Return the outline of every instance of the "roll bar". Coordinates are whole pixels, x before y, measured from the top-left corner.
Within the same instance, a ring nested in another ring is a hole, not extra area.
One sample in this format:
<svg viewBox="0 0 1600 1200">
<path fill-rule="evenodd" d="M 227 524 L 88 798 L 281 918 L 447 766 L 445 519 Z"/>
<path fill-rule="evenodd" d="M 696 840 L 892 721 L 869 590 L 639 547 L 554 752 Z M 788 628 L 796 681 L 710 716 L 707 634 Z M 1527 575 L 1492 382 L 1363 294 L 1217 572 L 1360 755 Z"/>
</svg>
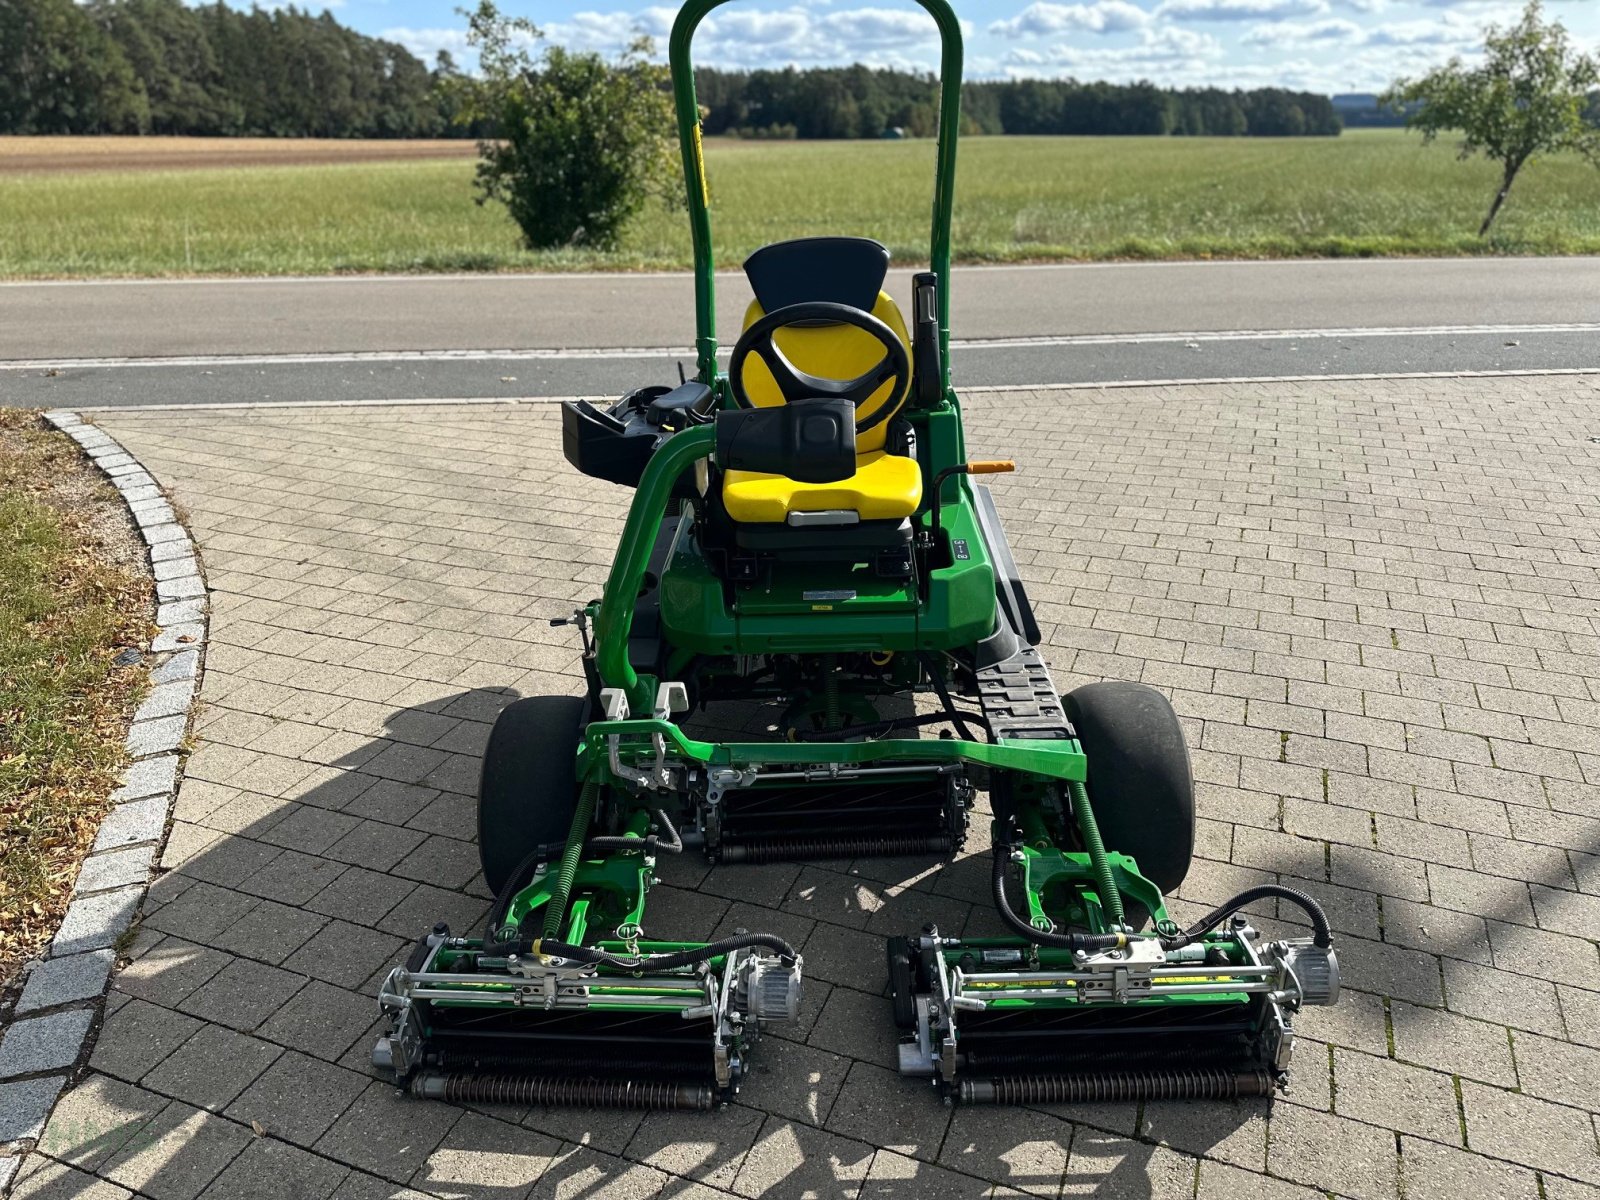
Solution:
<svg viewBox="0 0 1600 1200">
<path fill-rule="evenodd" d="M 695 267 L 698 378 L 715 387 L 719 376 L 715 324 L 714 260 L 699 108 L 695 90 L 691 49 L 692 38 L 703 17 L 729 0 L 687 0 L 677 14 L 670 36 L 669 53 L 693 244 Z M 941 87 L 935 184 L 929 257 L 931 269 L 937 275 L 942 388 L 949 389 L 949 281 L 951 229 L 964 50 L 960 22 L 947 0 L 917 0 L 934 19 L 941 35 Z"/>
</svg>

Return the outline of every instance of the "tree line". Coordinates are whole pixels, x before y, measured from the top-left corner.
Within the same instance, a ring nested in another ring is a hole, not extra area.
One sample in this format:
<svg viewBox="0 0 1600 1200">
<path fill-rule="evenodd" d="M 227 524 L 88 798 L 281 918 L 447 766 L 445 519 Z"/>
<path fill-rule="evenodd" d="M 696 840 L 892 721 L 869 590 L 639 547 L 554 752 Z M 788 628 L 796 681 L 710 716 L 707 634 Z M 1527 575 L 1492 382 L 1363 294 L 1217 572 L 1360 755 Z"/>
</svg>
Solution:
<svg viewBox="0 0 1600 1200">
<path fill-rule="evenodd" d="M 0 0 L 0 134 L 155 134 L 326 137 L 420 137 L 443 133 L 447 118 L 437 90 L 438 74 L 400 45 L 354 33 L 325 12 L 318 16 L 297 8 L 237 10 L 219 2 L 194 8 L 169 0 Z"/>
<path fill-rule="evenodd" d="M 192 8 L 177 0 L 0 0 L 0 134 L 76 133 L 350 137 L 486 136 L 495 131 L 482 121 L 456 121 L 455 65 L 443 53 L 432 68 L 402 46 L 345 29 L 331 16 L 294 8 L 240 10 L 219 2 Z M 1280 90 L 1163 89 L 1150 84 L 1023 80 L 967 83 L 963 97 L 963 132 L 981 134 L 1318 136 L 1338 134 L 1341 124 L 1328 97 Z M 891 132 L 920 138 L 936 132 L 938 86 L 932 75 L 857 66 L 834 68 L 696 72 L 706 133 L 789 138 L 877 138 Z"/>
<path fill-rule="evenodd" d="M 970 81 L 963 89 L 963 132 L 976 134 L 1206 136 L 1334 136 L 1343 127 L 1328 96 L 1268 88 L 1244 91 L 1160 88 L 1151 83 L 1119 84 L 1066 80 Z M 732 133 L 753 137 L 872 138 L 893 130 L 921 138 L 936 131 L 938 85 L 934 76 L 858 66 L 730 72 L 707 69 L 697 71 L 697 89 L 707 134 Z"/>
</svg>

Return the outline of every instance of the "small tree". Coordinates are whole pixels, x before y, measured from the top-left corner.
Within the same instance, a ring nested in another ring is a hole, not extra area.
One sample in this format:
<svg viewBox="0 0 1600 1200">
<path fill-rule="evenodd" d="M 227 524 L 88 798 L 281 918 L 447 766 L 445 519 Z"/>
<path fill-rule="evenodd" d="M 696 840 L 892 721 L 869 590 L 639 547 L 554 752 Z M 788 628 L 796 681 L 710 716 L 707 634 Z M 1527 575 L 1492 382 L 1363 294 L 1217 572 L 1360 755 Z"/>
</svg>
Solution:
<svg viewBox="0 0 1600 1200">
<path fill-rule="evenodd" d="M 1600 132 L 1584 118 L 1589 92 L 1600 79 L 1600 66 L 1593 57 L 1575 52 L 1561 23 L 1544 24 L 1540 0 L 1531 0 L 1518 23 L 1508 29 L 1491 26 L 1485 32 L 1485 57 L 1482 66 L 1466 67 L 1458 57 L 1417 80 L 1399 80 L 1382 98 L 1383 104 L 1412 108 L 1407 125 L 1421 130 L 1431 142 L 1441 131 L 1453 130 L 1462 133 L 1461 159 L 1480 153 L 1502 165 L 1502 180 L 1478 234 L 1486 237 L 1522 168 L 1540 154 L 1569 150 L 1581 152 L 1600 165 Z"/>
<path fill-rule="evenodd" d="M 455 93 L 451 114 L 458 124 L 485 123 L 495 135 L 480 142 L 476 179 L 479 205 L 493 200 L 505 204 L 531 249 L 575 245 L 614 248 L 624 225 L 652 195 L 673 198 L 672 152 L 674 123 L 668 71 L 650 61 L 651 43 L 641 37 L 613 64 L 594 53 L 574 53 L 554 45 L 533 53 L 543 34 L 529 19 L 502 17 L 491 0 L 482 0 L 475 11 L 461 10 L 469 22 L 469 44 L 479 52 L 479 74 L 451 76 L 444 84 Z"/>
</svg>

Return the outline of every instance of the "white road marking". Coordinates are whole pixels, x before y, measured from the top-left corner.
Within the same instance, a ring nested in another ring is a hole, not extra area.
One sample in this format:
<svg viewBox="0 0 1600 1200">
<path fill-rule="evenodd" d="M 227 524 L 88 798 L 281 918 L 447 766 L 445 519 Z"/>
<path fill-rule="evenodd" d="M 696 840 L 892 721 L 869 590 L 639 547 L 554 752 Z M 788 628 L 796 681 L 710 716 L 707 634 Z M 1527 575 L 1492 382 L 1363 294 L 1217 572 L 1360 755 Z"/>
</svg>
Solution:
<svg viewBox="0 0 1600 1200">
<path fill-rule="evenodd" d="M 87 369 L 388 363 L 447 363 L 504 361 L 649 359 L 677 357 L 692 361 L 695 352 L 689 347 L 576 348 L 387 351 L 87 358 L 0 360 L 0 371 L 63 369 Z M 1600 323 L 1465 325 L 1089 334 L 952 340 L 952 350 L 966 351 L 1106 345 L 1194 344 L 1245 341 L 1317 341 L 1391 337 L 1485 336 L 1556 333 L 1600 333 Z M 723 347 L 719 352 L 725 358 L 730 349 Z"/>
<path fill-rule="evenodd" d="M 1319 382 L 1436 379 L 1461 379 L 1560 376 L 1593 376 L 1600 380 L 1600 368 L 1513 369 L 1511 370 L 1357 373 L 1320 375 L 1244 376 L 1215 378 L 1128 380 L 1035 385 L 978 386 L 958 388 L 961 394 L 1051 391 L 1083 391 L 1109 389 L 1192 387 L 1268 383 L 1315 383 Z M 411 407 L 469 405 L 545 405 L 590 398 L 575 396 L 531 396 L 519 397 L 419 398 L 397 399 L 275 401 L 238 401 L 186 404 L 72 405 L 71 412 L 193 411 L 215 411 L 239 408 L 266 409 Z"/>
</svg>

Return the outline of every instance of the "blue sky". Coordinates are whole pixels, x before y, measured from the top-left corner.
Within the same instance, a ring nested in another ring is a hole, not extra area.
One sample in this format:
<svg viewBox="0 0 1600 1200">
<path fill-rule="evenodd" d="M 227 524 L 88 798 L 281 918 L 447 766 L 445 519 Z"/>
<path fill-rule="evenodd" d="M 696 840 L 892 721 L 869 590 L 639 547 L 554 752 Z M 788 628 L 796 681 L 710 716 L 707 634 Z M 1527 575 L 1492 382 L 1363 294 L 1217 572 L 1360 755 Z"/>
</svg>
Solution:
<svg viewBox="0 0 1600 1200">
<path fill-rule="evenodd" d="M 1495 0 L 1098 0 L 1070 3 L 1018 0 L 953 0 L 967 28 L 968 77 L 1057 77 L 1116 80 L 1150 79 L 1163 85 L 1286 86 L 1326 92 L 1378 90 L 1398 75 L 1417 73 L 1456 54 L 1473 55 L 1484 23 L 1514 20 L 1521 5 Z M 885 0 L 739 0 L 708 16 L 696 41 L 698 61 L 723 67 L 865 63 L 931 69 L 937 61 L 937 39 L 930 19 L 914 4 Z M 613 52 L 640 31 L 665 40 L 676 5 L 595 0 L 502 0 L 503 10 L 530 17 L 556 42 Z M 344 0 L 335 10 L 342 22 L 404 44 L 427 59 L 443 47 L 465 59 L 462 21 L 452 0 Z M 1600 49 L 1600 0 L 1555 0 L 1546 6 L 1586 49 Z"/>
</svg>

